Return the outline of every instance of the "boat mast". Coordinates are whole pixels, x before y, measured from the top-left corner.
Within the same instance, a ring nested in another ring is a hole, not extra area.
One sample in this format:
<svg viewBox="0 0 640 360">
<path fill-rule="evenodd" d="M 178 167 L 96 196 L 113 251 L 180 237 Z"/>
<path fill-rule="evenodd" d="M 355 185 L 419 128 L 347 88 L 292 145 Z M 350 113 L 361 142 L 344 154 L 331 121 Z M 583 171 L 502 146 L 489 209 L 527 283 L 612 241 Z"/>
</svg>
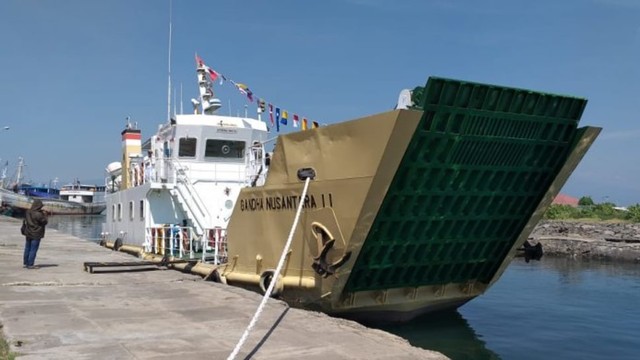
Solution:
<svg viewBox="0 0 640 360">
<path fill-rule="evenodd" d="M 22 157 L 20 157 L 19 156 L 18 161 L 16 176 L 16 184 L 19 185 L 22 183 L 22 177 L 24 162 Z"/>
<path fill-rule="evenodd" d="M 200 101 L 198 102 L 194 102 L 194 106 L 200 105 L 201 109 L 199 114 L 212 114 L 221 107 L 221 103 L 219 99 L 215 98 L 213 93 L 212 84 L 207 78 L 208 68 L 201 62 L 199 62 L 196 69 L 198 81 Z"/>
<path fill-rule="evenodd" d="M 170 121 L 171 117 L 171 56 L 172 34 L 172 0 L 169 0 L 169 33 L 168 56 L 168 80 L 167 111 L 167 121 Z"/>
<path fill-rule="evenodd" d="M 2 170 L 0 177 L 0 188 L 4 188 L 5 186 L 5 180 L 7 176 L 8 166 L 8 162 L 7 160 Z"/>
</svg>

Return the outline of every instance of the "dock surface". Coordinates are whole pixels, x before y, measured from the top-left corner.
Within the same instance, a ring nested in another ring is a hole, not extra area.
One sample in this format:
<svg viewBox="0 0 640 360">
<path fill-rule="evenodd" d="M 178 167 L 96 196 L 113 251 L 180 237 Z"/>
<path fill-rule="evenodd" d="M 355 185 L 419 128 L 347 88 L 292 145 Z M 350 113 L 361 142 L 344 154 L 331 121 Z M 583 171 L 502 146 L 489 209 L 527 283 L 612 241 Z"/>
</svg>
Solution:
<svg viewBox="0 0 640 360">
<path fill-rule="evenodd" d="M 0 324 L 5 338 L 20 359 L 226 359 L 233 350 L 262 299 L 260 295 L 246 290 L 207 281 L 198 276 L 154 267 L 128 271 L 105 270 L 91 274 L 83 270 L 83 264 L 88 261 L 101 262 L 134 261 L 136 257 L 107 249 L 97 244 L 48 228 L 35 260 L 40 269 L 26 269 L 21 266 L 25 239 L 20 233 L 21 220 L 0 216 Z M 256 326 L 236 359 L 448 359 L 440 353 L 411 346 L 405 339 L 343 319 L 333 318 L 321 313 L 291 308 L 281 301 L 270 299 Z"/>
</svg>

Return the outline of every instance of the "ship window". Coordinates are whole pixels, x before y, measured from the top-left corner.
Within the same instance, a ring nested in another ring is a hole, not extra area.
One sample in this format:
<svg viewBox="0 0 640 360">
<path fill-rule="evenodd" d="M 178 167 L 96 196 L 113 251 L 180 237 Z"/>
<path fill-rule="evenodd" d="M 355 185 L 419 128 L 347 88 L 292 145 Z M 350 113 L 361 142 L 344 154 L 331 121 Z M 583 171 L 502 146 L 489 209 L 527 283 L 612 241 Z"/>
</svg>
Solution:
<svg viewBox="0 0 640 360">
<path fill-rule="evenodd" d="M 116 220 L 116 205 L 114 204 L 113 203 L 111 211 L 112 215 L 112 221 L 115 222 Z"/>
<path fill-rule="evenodd" d="M 205 158 L 215 157 L 220 158 L 244 158 L 245 146 L 246 146 L 244 141 L 221 140 L 215 139 L 209 139 L 206 141 L 205 154 Z"/>
<path fill-rule="evenodd" d="M 122 204 L 118 203 L 117 206 L 117 215 L 118 221 L 121 221 L 122 219 Z"/>
<path fill-rule="evenodd" d="M 180 138 L 179 141 L 179 147 L 178 156 L 181 157 L 195 157 L 196 153 L 196 147 L 197 139 L 195 138 Z"/>
<path fill-rule="evenodd" d="M 139 203 L 139 208 L 140 220 L 144 220 L 145 215 L 144 212 L 144 200 L 140 200 Z"/>
<path fill-rule="evenodd" d="M 129 214 L 130 220 L 133 220 L 134 218 L 134 203 L 135 202 L 131 201 L 129 203 Z"/>
</svg>

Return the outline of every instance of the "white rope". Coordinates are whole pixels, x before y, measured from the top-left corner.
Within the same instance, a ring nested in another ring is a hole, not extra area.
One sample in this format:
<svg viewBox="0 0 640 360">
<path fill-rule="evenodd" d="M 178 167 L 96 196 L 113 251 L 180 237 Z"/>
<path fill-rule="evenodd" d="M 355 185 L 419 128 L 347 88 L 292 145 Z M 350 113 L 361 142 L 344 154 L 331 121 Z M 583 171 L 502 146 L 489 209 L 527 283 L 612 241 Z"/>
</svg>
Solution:
<svg viewBox="0 0 640 360">
<path fill-rule="evenodd" d="M 245 341 L 246 341 L 250 332 L 253 328 L 262 312 L 264 307 L 272 292 L 274 287 L 277 282 L 292 241 L 295 230 L 297 226 L 308 188 L 310 180 L 307 176 L 305 183 L 293 224 L 292 225 L 287 241 L 282 253 L 276 269 L 272 277 L 268 288 L 263 296 L 262 300 L 248 326 L 245 330 L 237 345 L 227 359 L 228 360 L 232 360 L 236 357 Z"/>
</svg>

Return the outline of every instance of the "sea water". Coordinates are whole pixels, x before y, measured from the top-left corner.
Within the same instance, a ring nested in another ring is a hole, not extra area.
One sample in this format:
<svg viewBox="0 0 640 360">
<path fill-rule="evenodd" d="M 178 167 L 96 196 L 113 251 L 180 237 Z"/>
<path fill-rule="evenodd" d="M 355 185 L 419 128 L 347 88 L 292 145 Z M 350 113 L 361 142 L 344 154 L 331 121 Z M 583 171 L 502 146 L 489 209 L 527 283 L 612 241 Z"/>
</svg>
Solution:
<svg viewBox="0 0 640 360">
<path fill-rule="evenodd" d="M 102 231 L 102 225 L 105 221 L 105 215 L 53 215 L 48 217 L 48 227 L 56 229 L 64 233 L 70 234 L 77 237 L 96 242 L 100 241 L 100 234 Z"/>
<path fill-rule="evenodd" d="M 424 317 L 406 324 L 382 327 L 383 329 L 406 338 L 415 346 L 437 350 L 454 359 L 640 359 L 640 264 L 632 263 L 625 264 L 565 258 L 555 258 L 546 256 L 539 262 L 526 263 L 520 259 L 515 259 L 500 279 L 489 291 L 453 312 Z"/>
<path fill-rule="evenodd" d="M 383 329 L 403 337 L 415 346 L 438 351 L 454 359 L 640 359 L 640 264 L 606 262 L 544 256 L 540 262 L 534 261 L 527 263 L 517 257 L 499 280 L 487 292 L 455 311 L 426 316 L 400 325 L 379 325 Z M 51 227 L 84 239 L 95 241 L 99 239 L 104 216 L 50 216 Z"/>
</svg>

